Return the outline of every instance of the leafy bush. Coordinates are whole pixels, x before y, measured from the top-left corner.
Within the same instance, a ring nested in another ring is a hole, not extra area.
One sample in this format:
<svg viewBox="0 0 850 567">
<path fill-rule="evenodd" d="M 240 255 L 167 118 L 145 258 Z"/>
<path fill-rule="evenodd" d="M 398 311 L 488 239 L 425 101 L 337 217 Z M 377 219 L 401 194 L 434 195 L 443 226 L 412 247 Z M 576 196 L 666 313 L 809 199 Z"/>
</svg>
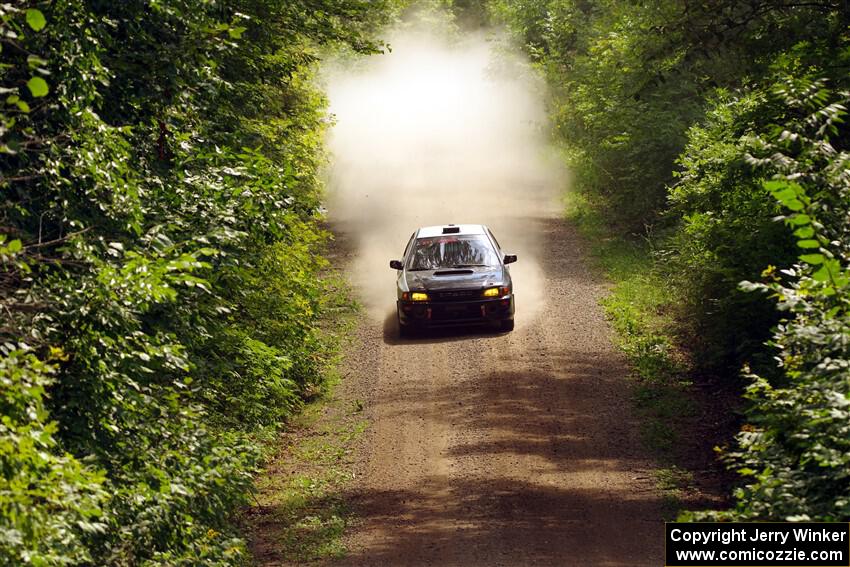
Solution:
<svg viewBox="0 0 850 567">
<path fill-rule="evenodd" d="M 761 271 L 769 265 L 788 267 L 797 255 L 790 230 L 773 220 L 781 208 L 762 188 L 761 180 L 776 173 L 776 165 L 769 160 L 754 161 L 745 159 L 761 143 L 752 133 L 773 131 L 788 118 L 789 106 L 772 92 L 775 77 L 820 72 L 819 67 L 807 61 L 817 49 L 813 44 L 798 44 L 788 53 L 777 56 L 762 84 L 735 91 L 720 90 L 713 95 L 704 120 L 690 129 L 688 145 L 679 160 L 682 169 L 679 182 L 671 188 L 667 216 L 679 225 L 665 246 L 671 275 L 677 277 L 687 300 L 686 311 L 689 315 L 687 337 L 702 367 L 721 373 L 735 373 L 745 361 L 761 373 L 773 373 L 773 351 L 763 346 L 778 318 L 773 302 L 758 294 L 746 294 L 736 288 L 739 281 L 757 279 Z M 839 61 L 847 56 L 838 50 L 833 57 Z"/>
<path fill-rule="evenodd" d="M 790 231 L 772 220 L 780 212 L 779 207 L 762 188 L 759 180 L 772 172 L 769 167 L 757 167 L 745 159 L 751 143 L 747 133 L 767 125 L 784 111 L 758 91 L 733 95 L 721 90 L 712 102 L 705 119 L 689 130 L 689 142 L 679 160 L 682 171 L 676 184 L 671 188 L 667 216 L 678 221 L 679 226 L 665 244 L 666 270 L 677 283 L 685 300 L 683 311 L 688 314 L 682 330 L 701 368 L 723 373 L 736 372 L 746 360 L 763 368 L 774 365 L 772 359 L 763 347 L 771 327 L 779 320 L 774 305 L 763 296 L 744 293 L 737 288 L 743 279 L 755 279 L 767 265 L 789 266 L 795 257 Z"/>
<path fill-rule="evenodd" d="M 28 1 L 0 5 L 0 172 L 0 343 L 3 419 L 0 435 L 4 487 L 0 494 L 0 565 L 227 565 L 244 562 L 245 548 L 228 521 L 244 499 L 260 455 L 251 435 L 288 417 L 320 386 L 329 346 L 319 322 L 328 299 L 318 276 L 325 263 L 319 256 L 326 234 L 319 228 L 324 98 L 311 84 L 312 67 L 322 49 L 338 44 L 366 53 L 378 48 L 369 35 L 394 9 L 390 2 L 282 2 L 270 0 Z"/>
<path fill-rule="evenodd" d="M 778 172 L 763 186 L 784 210 L 781 220 L 794 231 L 799 255 L 797 264 L 779 274 L 773 269 L 766 270 L 767 283 L 743 283 L 743 289 L 772 293 L 785 316 L 774 332 L 773 339 L 782 378 L 771 380 L 753 373 L 746 395 L 752 403 L 748 421 L 738 438 L 740 448 L 728 456 L 747 482 L 734 493 L 738 504 L 733 510 L 701 515 L 724 519 L 847 521 L 850 516 L 850 354 L 850 176 L 850 155 L 846 148 L 848 133 L 844 120 L 850 94 L 829 89 L 825 80 L 786 79 L 773 88 L 773 97 L 785 104 L 787 123 L 753 136 L 751 162 L 758 166 L 768 164 Z"/>
<path fill-rule="evenodd" d="M 6 345 L 0 352 L 0 415 L 0 471 L 0 559 L 3 565 L 11 565 L 17 561 L 38 565 L 62 565 L 83 563 L 91 560 L 88 545 L 92 538 L 107 528 L 102 522 L 102 508 L 107 499 L 103 476 L 69 455 L 57 450 L 55 422 L 50 422 L 44 405 L 45 389 L 52 383 L 55 366 L 40 361 L 23 346 Z M 62 352 L 54 348 L 51 357 L 63 358 Z"/>
</svg>

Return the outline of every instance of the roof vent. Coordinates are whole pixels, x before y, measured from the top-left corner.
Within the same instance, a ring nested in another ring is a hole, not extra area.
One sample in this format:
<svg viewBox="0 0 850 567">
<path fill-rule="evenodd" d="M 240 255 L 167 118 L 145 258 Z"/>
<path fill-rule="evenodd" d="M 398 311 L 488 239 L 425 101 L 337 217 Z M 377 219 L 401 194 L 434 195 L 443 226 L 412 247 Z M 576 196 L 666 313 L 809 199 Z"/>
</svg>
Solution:
<svg viewBox="0 0 850 567">
<path fill-rule="evenodd" d="M 442 229 L 442 234 L 455 234 L 460 233 L 460 227 L 453 225 L 450 224 Z"/>
</svg>

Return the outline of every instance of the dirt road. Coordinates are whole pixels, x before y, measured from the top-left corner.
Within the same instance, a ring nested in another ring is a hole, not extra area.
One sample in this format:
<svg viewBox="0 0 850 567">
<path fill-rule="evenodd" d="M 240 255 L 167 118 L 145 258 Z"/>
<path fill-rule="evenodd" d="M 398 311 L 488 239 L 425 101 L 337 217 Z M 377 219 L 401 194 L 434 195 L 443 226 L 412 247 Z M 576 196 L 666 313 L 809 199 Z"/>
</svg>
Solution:
<svg viewBox="0 0 850 567">
<path fill-rule="evenodd" d="M 539 219 L 527 222 L 539 245 L 545 303 L 530 320 L 524 319 L 523 292 L 517 281 L 517 330 L 509 334 L 450 332 L 399 341 L 390 311 L 384 323 L 363 323 L 358 344 L 347 356 L 346 371 L 349 376 L 343 387 L 363 396 L 370 425 L 362 446 L 350 500 L 359 519 L 346 538 L 350 553 L 337 564 L 347 566 L 635 566 L 663 564 L 663 530 L 660 495 L 654 488 L 650 464 L 642 453 L 629 396 L 626 363 L 611 343 L 611 331 L 597 302 L 605 292 L 604 283 L 590 272 L 575 230 L 557 219 Z"/>
</svg>

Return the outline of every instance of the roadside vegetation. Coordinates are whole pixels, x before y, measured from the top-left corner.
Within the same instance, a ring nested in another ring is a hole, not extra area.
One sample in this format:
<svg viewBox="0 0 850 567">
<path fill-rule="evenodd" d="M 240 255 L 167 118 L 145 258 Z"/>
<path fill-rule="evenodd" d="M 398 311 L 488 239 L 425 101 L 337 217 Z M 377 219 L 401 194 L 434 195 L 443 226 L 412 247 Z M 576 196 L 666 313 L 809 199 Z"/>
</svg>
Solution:
<svg viewBox="0 0 850 567">
<path fill-rule="evenodd" d="M 345 494 L 354 478 L 355 446 L 367 427 L 361 400 L 341 395 L 337 389 L 341 377 L 331 370 L 326 390 L 317 402 L 308 405 L 284 427 L 262 475 L 257 477 L 255 497 L 245 511 L 242 520 L 254 559 L 259 564 L 295 563 L 342 557 L 346 552 L 342 537 L 352 521 L 356 521 Z M 349 324 L 343 327 L 349 331 L 353 325 Z"/>
<path fill-rule="evenodd" d="M 0 565 L 233 565 L 247 562 L 246 545 L 231 522 L 235 511 L 244 504 L 261 459 L 260 441 L 322 389 L 333 342 L 321 319 L 348 301 L 322 274 L 325 234 L 320 225 L 322 139 L 326 124 L 323 98 L 311 80 L 322 51 L 339 48 L 367 54 L 381 49 L 371 33 L 395 12 L 392 2 L 282 2 L 269 0 L 29 1 L 0 4 L 0 373 Z"/>
<path fill-rule="evenodd" d="M 607 307 L 643 382 L 676 389 L 692 377 L 710 376 L 747 398 L 740 433 L 722 455 L 741 478 L 730 510 L 687 513 L 702 519 L 845 520 L 850 519 L 850 445 L 850 295 L 848 288 L 850 188 L 847 113 L 850 54 L 850 13 L 845 2 L 765 2 L 758 0 L 699 3 L 676 1 L 636 3 L 619 0 L 492 0 L 488 5 L 492 17 L 508 25 L 552 87 L 551 109 L 557 137 L 565 144 L 575 179 L 574 214 L 603 246 L 600 256 L 616 286 Z M 676 351 L 682 353 L 687 375 L 683 378 Z"/>
</svg>

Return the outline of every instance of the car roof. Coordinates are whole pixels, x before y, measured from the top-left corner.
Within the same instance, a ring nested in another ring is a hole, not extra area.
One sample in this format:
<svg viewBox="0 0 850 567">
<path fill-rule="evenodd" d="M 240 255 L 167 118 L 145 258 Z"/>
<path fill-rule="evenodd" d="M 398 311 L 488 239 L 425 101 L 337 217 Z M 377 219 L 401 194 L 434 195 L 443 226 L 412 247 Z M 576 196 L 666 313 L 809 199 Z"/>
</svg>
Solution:
<svg viewBox="0 0 850 567">
<path fill-rule="evenodd" d="M 447 225 L 440 225 L 423 227 L 419 228 L 417 238 L 440 236 L 443 234 L 445 229 L 451 229 L 449 233 L 454 234 L 468 235 L 475 234 L 485 234 L 486 227 L 484 225 L 476 224 L 466 224 L 456 225 L 451 224 Z M 453 229 L 460 229 L 456 231 Z"/>
</svg>

